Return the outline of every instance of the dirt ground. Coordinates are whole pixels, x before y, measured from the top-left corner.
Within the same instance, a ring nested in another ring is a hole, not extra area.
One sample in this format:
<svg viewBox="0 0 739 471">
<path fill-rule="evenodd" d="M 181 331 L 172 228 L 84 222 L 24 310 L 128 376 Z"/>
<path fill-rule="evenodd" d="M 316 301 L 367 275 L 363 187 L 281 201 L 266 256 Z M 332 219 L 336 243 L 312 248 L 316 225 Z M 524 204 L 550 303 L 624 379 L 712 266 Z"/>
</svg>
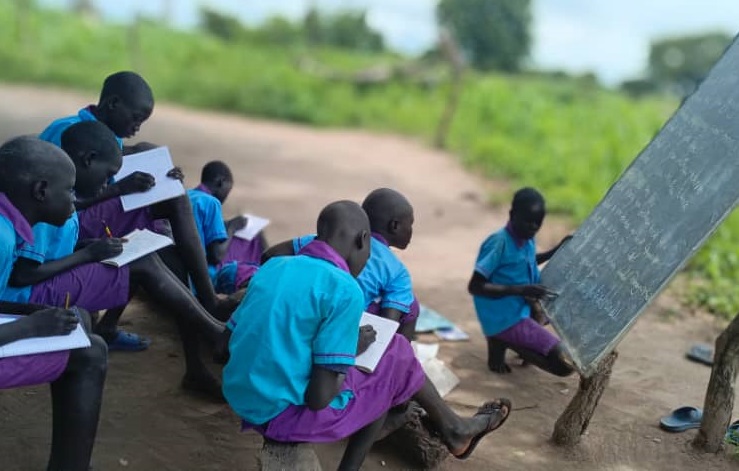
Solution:
<svg viewBox="0 0 739 471">
<path fill-rule="evenodd" d="M 154 115 L 138 138 L 168 145 L 193 186 L 203 163 L 212 159 L 223 159 L 234 168 L 237 184 L 226 206 L 227 216 L 246 209 L 273 219 L 266 233 L 272 243 L 313 230 L 315 217 L 323 204 L 336 199 L 360 200 L 371 189 L 382 186 L 394 187 L 409 196 L 417 211 L 414 241 L 401 256 L 408 265 L 421 301 L 451 318 L 472 335 L 468 342 L 442 344 L 440 356 L 462 380 L 460 386 L 447 397 L 458 411 L 469 414 L 486 399 L 508 396 L 518 408 L 501 432 L 492 434 L 466 463 L 447 459 L 440 469 L 559 470 L 720 470 L 737 468 L 738 461 L 729 455 L 695 455 L 688 445 L 695 432 L 671 435 L 657 429 L 659 418 L 680 405 L 701 406 L 710 368 L 685 361 L 683 352 L 694 342 L 712 342 L 721 325 L 706 315 L 685 313 L 668 294 L 658 300 L 621 344 L 613 378 L 581 445 L 573 450 L 561 450 L 547 443 L 553 424 L 576 390 L 577 379 L 553 377 L 531 368 L 514 368 L 512 375 L 498 376 L 486 371 L 484 344 L 465 285 L 482 238 L 505 223 L 506 208 L 491 208 L 485 203 L 490 192 L 511 192 L 508 184 L 485 182 L 462 170 L 452 156 L 400 137 L 341 130 L 321 130 L 158 105 Z M 169 316 L 135 300 L 124 316 L 128 329 L 151 336 L 154 344 L 144 353 L 112 353 L 102 415 L 93 461 L 96 470 L 256 470 L 260 437 L 239 432 L 237 419 L 227 406 L 215 405 L 186 396 L 179 387 L 184 364 Z M 44 468 L 50 437 L 50 403 L 47 387 L 0 391 L 0 471 L 39 470 Z M 0 138 L 39 132 L 53 118 L 72 113 L 95 97 L 60 91 L 0 85 Z M 411 469 L 400 457 L 371 453 L 363 469 Z M 549 218 L 539 239 L 543 248 L 553 244 L 568 231 L 563 223 Z M 335 469 L 343 448 L 339 444 L 317 448 L 325 470 Z"/>
</svg>

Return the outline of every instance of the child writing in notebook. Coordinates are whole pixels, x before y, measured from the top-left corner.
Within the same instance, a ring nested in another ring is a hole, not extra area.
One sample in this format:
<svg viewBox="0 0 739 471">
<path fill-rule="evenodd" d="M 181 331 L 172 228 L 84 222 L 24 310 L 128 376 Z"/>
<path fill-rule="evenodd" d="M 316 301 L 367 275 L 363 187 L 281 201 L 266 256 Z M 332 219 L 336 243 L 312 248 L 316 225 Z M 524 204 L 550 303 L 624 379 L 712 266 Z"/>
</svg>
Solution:
<svg viewBox="0 0 739 471">
<path fill-rule="evenodd" d="M 91 311 L 117 308 L 126 305 L 136 288 L 140 287 L 151 294 L 151 299 L 176 316 L 185 353 L 186 371 L 182 385 L 186 390 L 221 398 L 220 383 L 209 371 L 198 354 L 200 337 L 213 342 L 223 332 L 223 324 L 210 316 L 189 291 L 167 268 L 156 254 L 151 254 L 118 268 L 96 262 L 121 254 L 125 241 L 116 237 L 83 242 L 78 251 L 74 249 L 79 236 L 69 221 L 75 221 L 74 213 L 63 226 L 52 234 L 47 227 L 34 226 L 34 238 L 21 246 L 9 283 L 18 289 L 3 292 L 4 300 L 53 306 L 63 306 L 69 295 L 73 304 Z M 62 135 L 62 147 L 71 157 L 76 170 L 75 193 L 83 197 L 89 197 L 101 191 L 109 177 L 117 172 L 122 162 L 121 152 L 111 131 L 99 122 L 81 122 L 69 127 Z M 107 315 L 96 327 L 96 331 L 110 341 L 116 334 L 117 319 L 107 319 Z M 48 247 L 53 243 L 66 249 L 57 260 L 47 260 Z M 62 166 L 70 158 L 66 157 L 58 162 Z"/>
<path fill-rule="evenodd" d="M 488 366 L 491 371 L 499 373 L 512 372 L 505 361 L 506 349 L 514 350 L 527 362 L 558 376 L 567 376 L 574 371 L 565 360 L 563 349 L 558 338 L 538 322 L 531 318 L 533 305 L 534 314 L 540 313 L 539 300 L 551 294 L 540 284 L 538 264 L 545 263 L 568 238 L 564 239 L 557 247 L 545 253 L 537 254 L 534 237 L 541 227 L 546 213 L 544 197 L 533 188 L 523 188 L 515 193 L 506 227 L 490 235 L 482 244 L 468 289 L 474 300 L 475 309 L 488 343 Z"/>
<path fill-rule="evenodd" d="M 223 161 L 213 161 L 206 164 L 202 170 L 200 185 L 188 191 L 197 228 L 210 266 L 211 276 L 216 292 L 229 294 L 243 288 L 259 267 L 262 253 L 266 247 L 266 239 L 261 231 L 253 240 L 249 241 L 233 236 L 236 232 L 246 227 L 247 221 L 242 215 L 224 222 L 222 211 L 222 205 L 232 190 L 234 182 L 231 170 Z"/>
<path fill-rule="evenodd" d="M 400 259 L 392 252 L 391 246 L 404 251 L 409 244 L 413 235 L 414 212 L 410 202 L 399 192 L 385 187 L 372 191 L 365 199 L 361 206 L 369 217 L 371 229 L 371 253 L 366 266 L 357 279 L 365 297 L 365 309 L 369 312 L 401 322 L 399 333 L 412 340 L 419 311 L 419 304 L 413 292 L 410 273 Z M 274 256 L 295 254 L 304 246 L 315 238 L 312 234 L 278 244 L 268 250 L 263 257 L 265 261 Z"/>
<path fill-rule="evenodd" d="M 155 228 L 155 219 L 166 219 L 170 222 L 176 250 L 194 285 L 199 301 L 211 313 L 225 318 L 235 307 L 236 302 L 232 300 L 219 301 L 211 284 L 205 255 L 198 238 L 189 200 L 186 195 L 132 211 L 124 212 L 119 196 L 128 194 L 147 191 L 156 184 L 152 175 L 137 172 L 119 182 L 111 181 L 103 190 L 88 198 L 77 197 L 79 235 L 83 239 L 102 238 L 106 236 L 103 222 L 107 223 L 112 233 L 121 236 L 129 233 L 136 229 Z M 103 123 L 115 134 L 118 145 L 123 149 L 123 139 L 134 136 L 153 111 L 154 101 L 151 89 L 144 79 L 136 73 L 123 71 L 113 74 L 105 79 L 98 104 L 85 107 L 76 115 L 56 120 L 41 133 L 40 138 L 60 146 L 63 132 L 74 123 L 95 121 Z M 178 168 L 170 172 L 170 177 L 182 179 L 182 175 Z"/>
<path fill-rule="evenodd" d="M 371 252 L 369 220 L 360 206 L 353 202 L 341 201 L 329 205 L 319 214 L 316 239 L 304 246 L 295 257 L 276 257 L 261 267 L 251 281 L 245 298 L 228 324 L 230 358 L 224 370 L 224 393 L 230 405 L 243 420 L 243 428 L 253 428 L 267 439 L 283 442 L 330 442 L 350 438 L 338 469 L 359 470 L 375 439 L 404 423 L 403 417 L 389 417 L 387 412 L 413 398 L 423 407 L 452 454 L 461 459 L 468 457 L 483 437 L 503 424 L 511 410 L 510 402 L 504 399 L 485 403 L 473 418 L 463 418 L 455 414 L 441 398 L 416 359 L 411 344 L 396 333 L 373 373 L 365 374 L 354 368 L 355 355 L 362 352 L 372 343 L 374 332 L 358 325 L 365 306 L 364 295 L 354 279 L 362 270 Z"/>
<path fill-rule="evenodd" d="M 50 382 L 53 414 L 51 451 L 47 470 L 87 471 L 96 435 L 107 365 L 107 352 L 104 340 L 94 335 L 89 335 L 91 347 L 47 353 L 0 358 L 0 390 Z M 33 241 L 31 225 L 42 221 L 52 224 L 62 224 L 73 210 L 72 187 L 74 183 L 74 167 L 60 149 L 34 138 L 24 137 L 11 140 L 0 147 L 0 200 L 0 292 L 4 292 L 20 243 Z M 88 325 L 89 321 L 84 312 L 26 304 L 0 302 L 0 312 L 25 315 L 17 321 L 0 325 L 0 347 L 19 340 L 70 334 L 81 320 Z"/>
</svg>

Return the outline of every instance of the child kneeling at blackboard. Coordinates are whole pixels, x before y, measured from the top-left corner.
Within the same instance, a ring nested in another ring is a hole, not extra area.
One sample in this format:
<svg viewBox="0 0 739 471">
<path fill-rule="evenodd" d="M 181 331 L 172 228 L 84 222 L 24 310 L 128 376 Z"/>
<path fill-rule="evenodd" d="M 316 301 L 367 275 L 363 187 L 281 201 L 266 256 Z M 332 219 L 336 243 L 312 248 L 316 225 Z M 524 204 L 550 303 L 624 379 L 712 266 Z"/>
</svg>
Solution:
<svg viewBox="0 0 739 471">
<path fill-rule="evenodd" d="M 534 239 L 541 226 L 546 213 L 544 197 L 535 189 L 525 187 L 514 194 L 508 225 L 491 235 L 482 243 L 468 289 L 474 300 L 475 309 L 488 343 L 488 366 L 491 371 L 499 373 L 510 373 L 511 369 L 505 362 L 506 349 L 514 350 L 527 362 L 558 376 L 567 376 L 573 372 L 572 367 L 565 361 L 559 339 L 543 326 L 545 320 L 541 314 L 539 301 L 550 293 L 540 282 L 538 264 L 546 262 L 567 239 L 548 252 L 537 254 Z"/>
</svg>

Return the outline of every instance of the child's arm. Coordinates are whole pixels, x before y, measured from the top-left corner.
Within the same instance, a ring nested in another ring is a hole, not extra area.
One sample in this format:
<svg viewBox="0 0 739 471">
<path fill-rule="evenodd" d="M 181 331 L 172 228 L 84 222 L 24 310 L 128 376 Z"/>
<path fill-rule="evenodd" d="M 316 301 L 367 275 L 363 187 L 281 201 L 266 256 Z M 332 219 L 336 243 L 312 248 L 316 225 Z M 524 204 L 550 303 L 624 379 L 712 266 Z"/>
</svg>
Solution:
<svg viewBox="0 0 739 471">
<path fill-rule="evenodd" d="M 295 255 L 293 240 L 288 240 L 274 245 L 264 252 L 261 259 L 261 264 L 265 263 L 270 259 L 277 256 L 290 256 Z"/>
<path fill-rule="evenodd" d="M 5 314 L 24 315 L 29 315 L 37 311 L 43 310 L 48 308 L 49 306 L 34 304 L 18 303 L 12 302 L 0 301 L 0 312 Z"/>
<path fill-rule="evenodd" d="M 328 365 L 318 365 L 314 364 L 312 368 L 311 375 L 305 395 L 305 400 L 307 407 L 311 410 L 315 411 L 323 409 L 328 406 L 333 399 L 338 395 L 342 388 L 344 381 L 346 369 L 340 368 L 333 368 Z M 376 340 L 376 332 L 370 325 L 360 326 L 356 355 L 363 353 Z"/>
<path fill-rule="evenodd" d="M 520 296 L 537 299 L 541 299 L 549 295 L 550 291 L 542 285 L 535 284 L 523 285 L 503 285 L 490 283 L 485 276 L 475 270 L 468 284 L 468 292 L 474 296 L 481 296 L 493 298 L 499 298 L 507 296 Z"/>
<path fill-rule="evenodd" d="M 67 335 L 73 331 L 79 322 L 79 318 L 71 311 L 58 308 L 45 308 L 47 309 L 38 310 L 27 316 L 16 321 L 0 325 L 0 346 L 19 340 L 34 337 L 44 337 L 62 335 Z"/>
<path fill-rule="evenodd" d="M 572 235 L 568 235 L 560 241 L 560 243 L 552 249 L 546 252 L 540 253 L 536 255 L 536 261 L 537 265 L 544 263 L 550 260 L 555 253 L 568 241 L 572 238 Z"/>
<path fill-rule="evenodd" d="M 23 257 L 19 258 L 14 265 L 8 284 L 13 287 L 22 287 L 37 284 L 64 272 L 68 271 L 80 265 L 97 262 L 119 255 L 123 249 L 123 239 L 111 238 L 109 239 L 101 239 L 88 245 L 84 248 L 75 252 L 71 255 L 58 260 L 42 263 Z"/>
<path fill-rule="evenodd" d="M 145 192 L 151 189 L 155 184 L 155 180 L 152 175 L 142 172 L 137 171 L 124 178 L 117 182 L 111 184 L 107 186 L 95 197 L 83 200 L 79 199 L 75 203 L 76 210 L 82 210 L 109 199 L 131 194 L 136 193 Z"/>
</svg>

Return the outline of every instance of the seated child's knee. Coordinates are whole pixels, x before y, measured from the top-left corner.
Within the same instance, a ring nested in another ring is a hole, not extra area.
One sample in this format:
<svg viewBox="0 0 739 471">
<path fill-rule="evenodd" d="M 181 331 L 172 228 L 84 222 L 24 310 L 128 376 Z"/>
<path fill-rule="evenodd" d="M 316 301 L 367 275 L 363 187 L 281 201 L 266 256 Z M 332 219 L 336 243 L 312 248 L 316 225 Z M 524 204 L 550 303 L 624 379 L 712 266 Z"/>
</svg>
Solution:
<svg viewBox="0 0 739 471">
<path fill-rule="evenodd" d="M 70 363 L 74 362 L 87 370 L 94 369 L 102 373 L 107 372 L 108 358 L 108 350 L 106 342 L 99 336 L 92 334 L 89 337 L 91 342 L 91 346 L 87 348 L 73 350 L 70 355 Z"/>
</svg>

